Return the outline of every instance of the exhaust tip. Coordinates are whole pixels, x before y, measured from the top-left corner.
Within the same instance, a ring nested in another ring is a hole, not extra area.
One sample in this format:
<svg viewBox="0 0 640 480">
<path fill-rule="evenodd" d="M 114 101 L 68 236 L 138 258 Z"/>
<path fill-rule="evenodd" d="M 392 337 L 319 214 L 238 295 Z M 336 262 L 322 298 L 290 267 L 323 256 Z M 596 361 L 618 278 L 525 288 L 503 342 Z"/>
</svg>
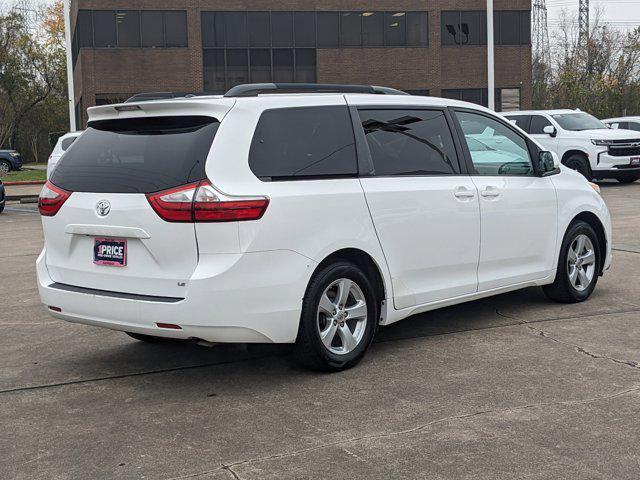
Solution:
<svg viewBox="0 0 640 480">
<path fill-rule="evenodd" d="M 48 309 L 55 312 L 62 312 L 62 309 L 60 307 L 52 306 L 48 306 Z"/>
</svg>

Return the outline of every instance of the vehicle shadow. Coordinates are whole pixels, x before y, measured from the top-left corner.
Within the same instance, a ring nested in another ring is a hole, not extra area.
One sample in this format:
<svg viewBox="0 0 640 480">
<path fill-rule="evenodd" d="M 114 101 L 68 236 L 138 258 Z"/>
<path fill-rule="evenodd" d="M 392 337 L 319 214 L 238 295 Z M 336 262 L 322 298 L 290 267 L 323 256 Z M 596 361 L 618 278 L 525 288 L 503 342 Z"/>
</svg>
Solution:
<svg viewBox="0 0 640 480">
<path fill-rule="evenodd" d="M 83 345 L 99 344 L 102 335 L 105 340 L 100 348 L 83 348 L 72 355 L 59 354 L 54 377 L 61 377 L 70 382 L 77 382 L 165 374 L 193 372 L 195 378 L 201 378 L 199 372 L 214 372 L 217 379 L 239 374 L 246 375 L 250 372 L 261 372 L 273 379 L 283 380 L 283 376 L 289 376 L 294 372 L 303 377 L 317 374 L 305 370 L 294 361 L 291 345 L 241 344 L 219 344 L 207 347 L 184 341 L 149 343 L 136 341 L 119 332 L 104 331 L 100 329 L 88 329 L 83 335 Z M 414 315 L 402 321 L 381 328 L 365 361 L 378 363 L 375 357 L 381 353 L 397 355 L 406 347 L 403 341 L 419 339 L 429 342 L 429 337 L 510 326 L 516 326 L 538 322 L 580 318 L 610 311 L 612 300 L 621 301 L 607 289 L 596 290 L 590 302 L 571 305 L 553 303 L 546 298 L 540 288 L 528 288 L 510 293 Z M 620 303 L 621 308 L 637 309 L 637 305 Z"/>
</svg>

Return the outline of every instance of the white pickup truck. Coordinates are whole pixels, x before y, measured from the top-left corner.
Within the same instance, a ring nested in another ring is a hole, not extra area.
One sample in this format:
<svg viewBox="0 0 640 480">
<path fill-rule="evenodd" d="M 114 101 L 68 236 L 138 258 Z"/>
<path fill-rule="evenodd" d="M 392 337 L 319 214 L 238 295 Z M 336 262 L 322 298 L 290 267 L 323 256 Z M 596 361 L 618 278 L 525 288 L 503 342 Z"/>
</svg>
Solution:
<svg viewBox="0 0 640 480">
<path fill-rule="evenodd" d="M 621 129 L 612 129 L 591 115 L 580 110 L 548 110 L 509 112 L 502 115 L 526 132 L 549 150 L 557 153 L 563 164 L 580 172 L 589 180 L 612 178 L 622 183 L 632 183 L 640 178 L 640 132 Z"/>
</svg>

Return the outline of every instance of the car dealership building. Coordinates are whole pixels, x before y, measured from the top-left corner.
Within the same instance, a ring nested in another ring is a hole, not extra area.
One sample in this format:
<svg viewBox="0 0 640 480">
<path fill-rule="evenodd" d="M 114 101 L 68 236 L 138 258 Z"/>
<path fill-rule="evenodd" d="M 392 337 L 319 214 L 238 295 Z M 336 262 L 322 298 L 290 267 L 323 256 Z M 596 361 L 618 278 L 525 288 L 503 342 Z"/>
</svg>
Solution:
<svg viewBox="0 0 640 480">
<path fill-rule="evenodd" d="M 264 82 L 306 82 L 372 84 L 398 88 L 414 94 L 448 97 L 487 104 L 486 31 L 486 0 L 357 0 L 350 2 L 332 0 L 71 0 L 75 101 L 79 127 L 86 123 L 86 107 L 122 101 L 135 93 L 169 91 L 222 93 L 236 84 Z M 494 0 L 496 109 L 509 110 L 531 107 L 531 0 Z"/>
</svg>

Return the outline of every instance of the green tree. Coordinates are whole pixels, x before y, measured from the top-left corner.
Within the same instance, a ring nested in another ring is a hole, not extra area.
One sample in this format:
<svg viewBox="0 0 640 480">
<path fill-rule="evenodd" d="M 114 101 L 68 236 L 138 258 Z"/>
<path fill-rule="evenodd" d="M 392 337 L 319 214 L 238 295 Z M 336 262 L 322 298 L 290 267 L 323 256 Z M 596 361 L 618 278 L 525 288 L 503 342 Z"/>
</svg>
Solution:
<svg viewBox="0 0 640 480">
<path fill-rule="evenodd" d="M 543 66 L 537 65 L 534 58 L 534 93 L 533 98 L 534 108 L 579 108 L 601 118 L 623 115 L 640 114 L 640 27 L 629 33 L 623 33 L 600 24 L 598 17 L 593 25 L 586 42 L 581 42 L 574 21 L 565 18 L 554 51 L 555 65 L 546 73 Z"/>
<path fill-rule="evenodd" d="M 62 3 L 58 2 L 32 16 L 27 11 L 14 8 L 4 14 L 0 14 L 0 146 L 18 149 L 31 160 L 40 160 L 48 156 L 48 132 L 64 130 L 68 121 L 67 105 L 64 31 Z"/>
</svg>

